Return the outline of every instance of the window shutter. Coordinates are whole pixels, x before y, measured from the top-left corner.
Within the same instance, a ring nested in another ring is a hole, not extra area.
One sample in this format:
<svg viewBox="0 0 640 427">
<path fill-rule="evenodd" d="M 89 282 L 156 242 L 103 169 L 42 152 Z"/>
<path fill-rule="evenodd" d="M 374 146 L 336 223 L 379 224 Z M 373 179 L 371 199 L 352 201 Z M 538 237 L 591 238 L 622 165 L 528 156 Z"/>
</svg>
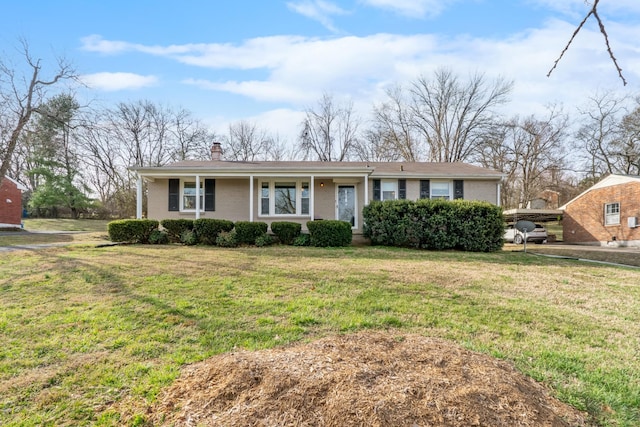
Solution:
<svg viewBox="0 0 640 427">
<path fill-rule="evenodd" d="M 205 179 L 204 184 L 204 197 L 205 211 L 215 211 L 215 179 Z"/>
<path fill-rule="evenodd" d="M 454 180 L 454 199 L 463 199 L 464 197 L 464 181 L 462 180 Z"/>
<path fill-rule="evenodd" d="M 420 199 L 429 199 L 430 197 L 430 181 L 428 180 L 420 180 Z"/>
<path fill-rule="evenodd" d="M 180 179 L 168 179 L 168 211 L 179 211 L 179 197 Z"/>
<path fill-rule="evenodd" d="M 373 179 L 373 200 L 377 200 L 377 201 L 381 200 L 381 180 L 377 179 Z"/>
<path fill-rule="evenodd" d="M 398 182 L 398 198 L 401 199 L 406 199 L 406 179 L 399 179 Z"/>
</svg>

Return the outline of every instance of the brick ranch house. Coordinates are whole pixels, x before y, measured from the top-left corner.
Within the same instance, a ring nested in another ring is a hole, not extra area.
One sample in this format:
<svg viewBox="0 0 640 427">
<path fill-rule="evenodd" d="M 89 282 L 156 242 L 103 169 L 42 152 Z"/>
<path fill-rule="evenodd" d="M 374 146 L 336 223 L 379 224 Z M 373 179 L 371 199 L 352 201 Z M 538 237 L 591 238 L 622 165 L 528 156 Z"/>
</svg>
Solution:
<svg viewBox="0 0 640 427">
<path fill-rule="evenodd" d="M 6 176 L 0 183 L 0 228 L 21 228 L 22 206 L 22 191 L 27 190 L 24 186 L 16 181 Z"/>
<path fill-rule="evenodd" d="M 609 175 L 564 205 L 559 208 L 564 211 L 563 218 L 563 237 L 565 242 L 579 244 L 629 246 L 640 247 L 640 176 L 622 175 Z"/>
<path fill-rule="evenodd" d="M 136 167 L 131 169 L 138 175 L 137 218 L 143 218 L 143 181 L 147 188 L 147 218 L 158 220 L 176 218 L 215 218 L 236 221 L 261 221 L 269 224 L 274 221 L 300 222 L 305 230 L 307 220 L 336 219 L 351 222 L 355 235 L 362 232 L 362 208 L 372 200 L 438 198 L 451 200 L 456 199 L 476 200 L 499 204 L 502 173 L 463 163 L 384 162 L 357 162 L 281 161 L 247 162 L 221 160 L 222 148 L 216 142 L 212 148 L 212 161 L 183 161 L 160 167 Z"/>
</svg>

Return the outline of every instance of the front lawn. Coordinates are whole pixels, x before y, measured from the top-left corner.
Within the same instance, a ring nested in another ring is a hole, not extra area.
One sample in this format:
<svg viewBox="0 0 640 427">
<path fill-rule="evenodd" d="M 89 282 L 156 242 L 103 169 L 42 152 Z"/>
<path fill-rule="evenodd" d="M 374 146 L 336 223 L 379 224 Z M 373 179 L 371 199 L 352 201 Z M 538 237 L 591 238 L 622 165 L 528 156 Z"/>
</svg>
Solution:
<svg viewBox="0 0 640 427">
<path fill-rule="evenodd" d="M 0 425 L 145 425 L 145 407 L 178 376 L 183 365 L 238 348 L 259 349 L 365 329 L 398 329 L 448 339 L 471 349 L 512 361 L 518 369 L 551 387 L 560 399 L 588 412 L 600 425 L 629 426 L 640 425 L 640 274 L 638 270 L 540 257 L 516 252 L 478 253 L 434 252 L 366 247 L 334 249 L 287 247 L 224 249 L 213 247 L 152 246 L 120 246 L 99 248 L 78 245 L 34 251 L 6 252 L 0 258 Z"/>
</svg>

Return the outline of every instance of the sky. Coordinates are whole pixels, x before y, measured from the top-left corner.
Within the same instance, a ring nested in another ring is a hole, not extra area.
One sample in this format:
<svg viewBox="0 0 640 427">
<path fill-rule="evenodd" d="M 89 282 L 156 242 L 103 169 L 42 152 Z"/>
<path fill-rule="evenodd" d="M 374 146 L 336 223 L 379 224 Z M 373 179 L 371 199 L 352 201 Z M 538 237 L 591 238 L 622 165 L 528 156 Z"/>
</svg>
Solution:
<svg viewBox="0 0 640 427">
<path fill-rule="evenodd" d="M 373 105 L 385 101 L 385 90 L 395 85 L 409 85 L 421 76 L 429 78 L 437 69 L 448 68 L 464 80 L 479 72 L 489 80 L 501 77 L 515 82 L 510 103 L 504 107 L 506 116 L 544 114 L 548 105 L 559 105 L 572 114 L 597 92 L 610 90 L 636 96 L 640 87 L 640 0 L 600 0 L 599 10 L 609 35 L 611 46 L 628 83 L 624 86 L 607 52 L 604 40 L 594 19 L 590 19 L 550 77 L 546 76 L 590 6 L 585 0 L 130 0 L 61 0 L 57 1 L 21 0 L 0 0 L 4 18 L 0 39 L 2 60 L 19 68 L 19 39 L 27 40 L 32 56 L 43 59 L 43 71 L 54 70 L 55 57 L 64 57 L 73 64 L 87 87 L 76 90 L 82 101 L 107 106 L 120 102 L 148 100 L 176 108 L 187 109 L 221 135 L 227 133 L 229 124 L 245 119 L 293 144 L 305 110 L 316 106 L 323 94 L 331 94 L 337 102 L 352 102 L 359 117 L 369 121 Z"/>
</svg>

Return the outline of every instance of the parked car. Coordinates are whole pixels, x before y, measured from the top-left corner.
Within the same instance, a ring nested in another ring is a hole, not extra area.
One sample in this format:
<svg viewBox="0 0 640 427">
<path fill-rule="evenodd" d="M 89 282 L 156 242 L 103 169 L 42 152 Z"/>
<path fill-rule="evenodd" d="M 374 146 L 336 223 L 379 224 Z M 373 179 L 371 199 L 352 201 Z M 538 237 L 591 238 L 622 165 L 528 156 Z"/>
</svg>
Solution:
<svg viewBox="0 0 640 427">
<path fill-rule="evenodd" d="M 537 244 L 547 243 L 548 235 L 547 231 L 541 224 L 535 224 L 535 229 L 532 231 L 527 233 L 527 242 L 533 242 Z M 518 244 L 524 244 L 524 233 L 520 231 L 515 228 L 514 224 L 509 224 L 505 229 L 504 238 L 506 242 Z"/>
</svg>

